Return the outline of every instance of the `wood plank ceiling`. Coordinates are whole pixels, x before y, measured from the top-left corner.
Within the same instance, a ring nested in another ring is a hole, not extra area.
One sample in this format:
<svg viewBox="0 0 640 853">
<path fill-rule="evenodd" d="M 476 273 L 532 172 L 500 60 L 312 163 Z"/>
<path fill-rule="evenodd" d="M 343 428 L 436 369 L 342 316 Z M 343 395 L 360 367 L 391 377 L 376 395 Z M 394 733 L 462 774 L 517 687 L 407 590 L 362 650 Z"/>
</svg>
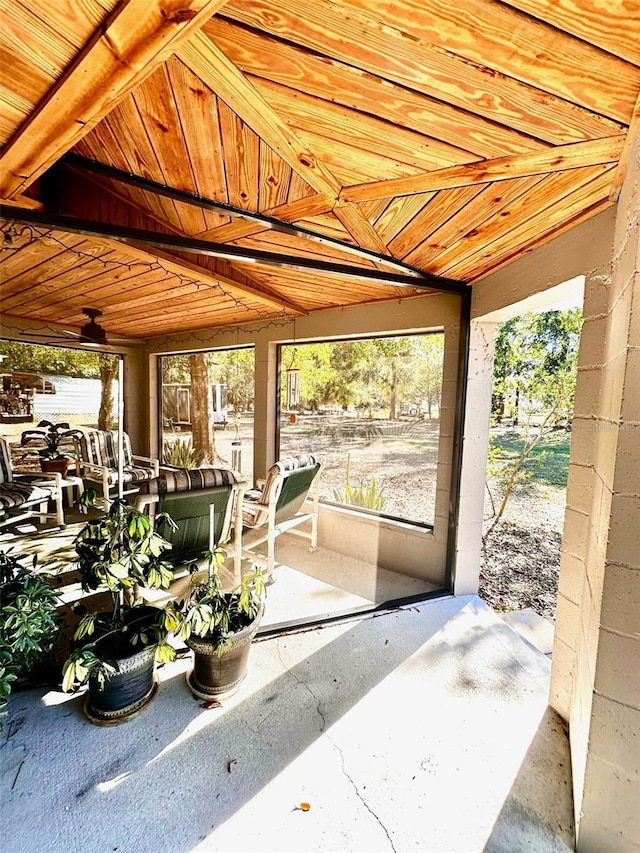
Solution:
<svg viewBox="0 0 640 853">
<path fill-rule="evenodd" d="M 325 307 L 353 305 L 466 286 L 615 202 L 624 171 L 627 141 L 640 121 L 640 0 L 358 0 L 88 0 L 3 0 L 1 8 L 0 190 L 3 206 L 0 297 L 3 316 L 80 328 L 85 304 L 101 309 L 108 333 L 135 338 L 308 313 Z"/>
</svg>

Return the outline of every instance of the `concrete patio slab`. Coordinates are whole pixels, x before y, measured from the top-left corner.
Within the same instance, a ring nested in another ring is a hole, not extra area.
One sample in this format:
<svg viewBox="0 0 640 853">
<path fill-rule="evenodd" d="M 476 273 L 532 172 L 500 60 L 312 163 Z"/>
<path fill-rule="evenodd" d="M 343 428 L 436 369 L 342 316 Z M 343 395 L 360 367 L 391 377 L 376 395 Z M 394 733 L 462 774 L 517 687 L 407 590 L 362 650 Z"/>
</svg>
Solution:
<svg viewBox="0 0 640 853">
<path fill-rule="evenodd" d="M 536 851 L 554 853 L 573 849 L 568 743 L 561 721 L 547 707 L 550 661 L 527 644 L 476 597 L 442 599 L 383 614 L 264 640 L 253 645 L 249 675 L 240 692 L 217 709 L 206 709 L 188 693 L 185 683 L 186 659 L 162 668 L 159 694 L 142 715 L 116 728 L 97 728 L 83 719 L 80 697 L 38 689 L 13 696 L 2 737 L 2 825 L 0 843 L 5 853 L 81 851 L 85 853 L 167 851 L 374 851 L 460 853 Z"/>
</svg>

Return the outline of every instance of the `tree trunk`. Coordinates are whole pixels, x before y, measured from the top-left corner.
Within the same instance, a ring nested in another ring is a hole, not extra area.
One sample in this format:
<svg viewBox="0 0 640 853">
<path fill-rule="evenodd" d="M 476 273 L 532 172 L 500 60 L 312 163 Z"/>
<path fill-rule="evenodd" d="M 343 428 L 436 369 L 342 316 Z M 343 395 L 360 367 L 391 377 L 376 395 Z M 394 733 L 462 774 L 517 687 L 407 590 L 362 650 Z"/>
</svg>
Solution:
<svg viewBox="0 0 640 853">
<path fill-rule="evenodd" d="M 213 416 L 213 399 L 207 355 L 206 353 L 196 353 L 189 356 L 189 363 L 191 379 L 191 408 L 192 438 L 195 455 L 202 460 L 201 464 L 214 464 L 217 459 L 215 444 Z"/>
<path fill-rule="evenodd" d="M 396 419 L 397 395 L 397 362 L 395 358 L 393 358 L 391 364 L 391 381 L 390 398 L 389 419 L 392 420 Z"/>
<path fill-rule="evenodd" d="M 101 395 L 98 418 L 98 429 L 103 430 L 108 430 L 113 427 L 114 413 L 113 384 L 118 374 L 118 357 L 103 353 L 98 354 L 99 364 L 99 371 L 101 383 Z"/>
</svg>

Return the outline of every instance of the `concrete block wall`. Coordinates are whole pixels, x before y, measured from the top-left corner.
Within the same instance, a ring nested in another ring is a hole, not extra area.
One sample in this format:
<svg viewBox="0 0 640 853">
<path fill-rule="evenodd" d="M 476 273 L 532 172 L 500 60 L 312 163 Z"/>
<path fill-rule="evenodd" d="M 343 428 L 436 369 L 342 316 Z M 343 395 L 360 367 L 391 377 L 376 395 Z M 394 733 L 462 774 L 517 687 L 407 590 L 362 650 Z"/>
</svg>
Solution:
<svg viewBox="0 0 640 853">
<path fill-rule="evenodd" d="M 585 282 L 584 327 L 581 340 L 553 662 L 551 704 L 569 721 L 576 818 L 579 851 L 640 851 L 640 392 L 640 143 L 637 139 L 617 209 L 612 264 L 590 274 Z"/>
<path fill-rule="evenodd" d="M 497 324 L 472 321 L 470 331 L 470 350 L 465 417 L 462 470 L 460 489 L 459 520 L 456 543 L 456 564 L 454 582 L 454 594 L 460 595 L 477 593 L 480 573 L 485 489 L 492 391 L 495 335 Z"/>
</svg>

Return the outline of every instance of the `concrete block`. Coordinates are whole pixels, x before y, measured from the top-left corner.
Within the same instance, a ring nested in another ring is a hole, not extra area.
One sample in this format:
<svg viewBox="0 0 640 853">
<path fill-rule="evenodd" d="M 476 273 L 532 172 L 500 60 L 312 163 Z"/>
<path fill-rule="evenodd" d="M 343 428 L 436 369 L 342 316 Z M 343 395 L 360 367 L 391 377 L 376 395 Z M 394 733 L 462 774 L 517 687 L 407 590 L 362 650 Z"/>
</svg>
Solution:
<svg viewBox="0 0 640 853">
<path fill-rule="evenodd" d="M 601 395 L 599 415 L 616 423 L 620 420 L 625 374 L 626 350 L 621 349 L 612 359 L 607 366 Z"/>
<path fill-rule="evenodd" d="M 617 456 L 613 482 L 613 488 L 617 494 L 631 495 L 640 493 L 640 424 L 621 424 L 618 431 Z"/>
<path fill-rule="evenodd" d="M 601 612 L 601 622 L 602 626 L 614 631 L 632 636 L 640 637 L 640 569 L 633 569 L 615 564 L 608 564 L 605 569 L 605 573 Z"/>
<path fill-rule="evenodd" d="M 595 316 L 608 314 L 610 299 L 611 269 L 604 271 L 600 270 L 586 275 L 584 287 L 583 314 L 586 320 Z"/>
<path fill-rule="evenodd" d="M 604 362 L 608 329 L 609 318 L 606 314 L 603 316 L 589 317 L 585 319 L 581 331 L 578 360 L 581 367 L 589 367 L 602 366 Z"/>
<path fill-rule="evenodd" d="M 633 292 L 629 330 L 629 334 L 628 343 L 632 346 L 640 345 L 640 271 L 636 270 L 633 276 L 632 281 Z"/>
<path fill-rule="evenodd" d="M 610 314 L 610 320 L 609 335 L 607 339 L 607 348 L 605 352 L 605 360 L 610 361 L 620 352 L 624 350 L 628 343 L 633 287 L 630 279 L 624 285 L 614 302 Z M 614 285 L 614 291 L 618 289 Z"/>
<path fill-rule="evenodd" d="M 567 599 L 575 604 L 580 605 L 582 595 L 582 591 L 586 570 L 583 559 L 568 552 L 562 551 L 558 591 Z"/>
<path fill-rule="evenodd" d="M 577 376 L 574 407 L 574 417 L 591 418 L 597 416 L 600 412 L 600 403 L 601 389 L 603 378 L 603 367 L 585 367 L 579 366 Z"/>
<path fill-rule="evenodd" d="M 572 508 L 585 513 L 589 513 L 591 509 L 593 497 L 595 472 L 592 466 L 573 464 L 569 466 L 567 488 L 567 505 L 571 506 Z"/>
<path fill-rule="evenodd" d="M 583 796 L 581 806 L 582 817 L 579 824 L 577 849 L 578 853 L 636 853 L 640 842 L 640 810 L 638 806 L 640 799 L 640 775 L 628 773 L 600 758 L 590 755 L 587 761 Z"/>
<path fill-rule="evenodd" d="M 573 649 L 577 649 L 581 634 L 581 609 L 577 604 L 564 597 L 562 594 L 558 594 L 556 610 L 556 617 L 555 632 L 556 636 Z"/>
<path fill-rule="evenodd" d="M 550 686 L 549 703 L 553 709 L 557 711 L 564 720 L 569 721 L 575 682 L 576 662 L 576 653 L 574 649 L 558 636 L 556 631 L 554 638 L 551 679 Z"/>
<path fill-rule="evenodd" d="M 594 465 L 595 451 L 597 443 L 598 434 L 596 431 L 596 422 L 591 416 L 579 417 L 574 414 L 572 425 L 570 461 L 573 464 L 579 464 L 585 466 Z"/>
<path fill-rule="evenodd" d="M 612 499 L 607 558 L 609 562 L 625 564 L 634 567 L 640 568 L 640 496 L 614 495 Z"/>
<path fill-rule="evenodd" d="M 629 772 L 640 774 L 640 710 L 622 705 L 605 697 L 596 694 L 593 698 L 592 707 L 592 717 L 590 733 L 590 748 L 594 756 L 601 758 Z"/>
<path fill-rule="evenodd" d="M 640 709 L 640 667 L 637 663 L 640 659 L 640 638 L 631 638 L 614 634 L 603 628 L 600 633 L 595 682 L 595 688 L 597 692 L 609 698 Z"/>
<path fill-rule="evenodd" d="M 594 465 L 596 470 L 606 487 L 612 488 L 614 475 L 617 450 L 618 428 L 616 423 L 606 423 L 606 429 L 601 422 L 597 434 L 597 442 Z"/>
<path fill-rule="evenodd" d="M 590 522 L 589 515 L 567 507 L 565 514 L 565 519 L 563 537 L 563 550 L 583 559 L 586 557 Z"/>
<path fill-rule="evenodd" d="M 627 423 L 640 424 L 640 343 L 632 349 L 628 350 L 626 368 L 623 382 L 622 393 L 621 418 L 623 424 Z M 637 428 L 640 433 L 640 425 Z"/>
</svg>

